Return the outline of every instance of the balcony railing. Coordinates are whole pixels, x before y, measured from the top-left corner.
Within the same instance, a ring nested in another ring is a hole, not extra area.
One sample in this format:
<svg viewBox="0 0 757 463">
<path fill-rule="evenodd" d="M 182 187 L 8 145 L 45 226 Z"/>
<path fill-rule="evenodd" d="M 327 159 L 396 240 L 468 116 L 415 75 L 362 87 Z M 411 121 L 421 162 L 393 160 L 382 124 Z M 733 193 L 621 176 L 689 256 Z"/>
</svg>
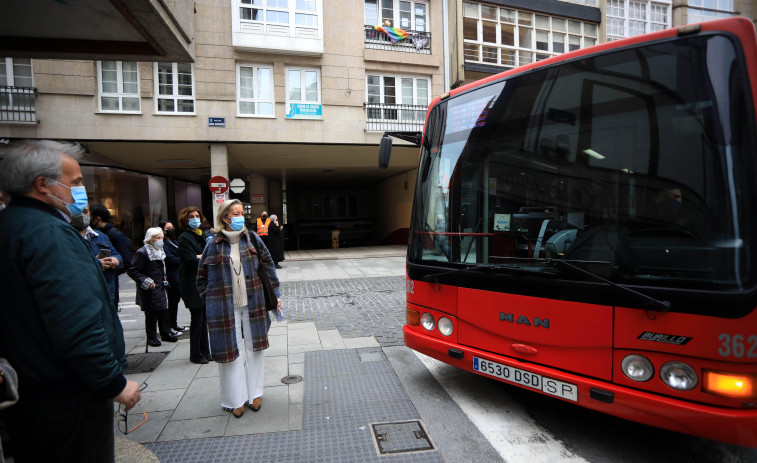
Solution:
<svg viewBox="0 0 757 463">
<path fill-rule="evenodd" d="M 377 31 L 373 26 L 365 25 L 365 48 L 384 50 L 407 52 L 423 54 L 430 54 L 430 50 L 431 36 L 430 32 L 406 30 L 410 35 L 405 39 L 395 42 L 385 33 Z"/>
<path fill-rule="evenodd" d="M 366 110 L 367 131 L 386 131 L 409 132 L 422 132 L 425 121 L 427 106 L 423 105 L 395 104 L 375 103 L 363 103 Z"/>
<path fill-rule="evenodd" d="M 0 86 L 0 122 L 37 122 L 35 103 L 37 92 L 37 88 L 27 87 Z"/>
</svg>

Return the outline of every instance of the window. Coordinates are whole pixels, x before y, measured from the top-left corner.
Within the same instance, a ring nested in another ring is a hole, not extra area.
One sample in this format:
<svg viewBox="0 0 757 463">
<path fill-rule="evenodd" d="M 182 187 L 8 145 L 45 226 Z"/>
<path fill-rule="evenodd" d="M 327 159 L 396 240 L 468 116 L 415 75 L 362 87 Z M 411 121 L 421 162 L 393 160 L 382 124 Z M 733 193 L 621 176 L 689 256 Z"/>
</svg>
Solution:
<svg viewBox="0 0 757 463">
<path fill-rule="evenodd" d="M 688 0 L 688 18 L 687 23 L 694 23 L 708 21 L 720 18 L 726 18 L 734 16 L 733 7 L 734 9 L 733 0 Z"/>
<path fill-rule="evenodd" d="M 402 122 L 423 122 L 430 99 L 430 87 L 428 78 L 420 78 L 384 75 L 367 75 L 366 81 L 368 110 L 367 115 L 368 120 L 398 120 Z"/>
<path fill-rule="evenodd" d="M 194 114 L 195 108 L 194 109 L 195 100 L 193 88 L 193 64 L 189 63 L 155 63 L 155 74 L 154 79 L 155 83 L 156 109 L 157 113 L 166 114 Z"/>
<path fill-rule="evenodd" d="M 29 122 L 36 122 L 35 97 L 31 59 L 27 58 L 8 58 L 0 57 L 0 120 L 6 121 Z"/>
<path fill-rule="evenodd" d="M 238 116 L 274 116 L 273 84 L 273 74 L 271 66 L 261 66 L 257 65 L 237 64 L 237 84 Z"/>
<path fill-rule="evenodd" d="M 0 58 L 0 85 L 14 87 L 33 87 L 31 59 L 27 58 Z"/>
<path fill-rule="evenodd" d="M 423 32 L 428 30 L 428 2 L 396 0 L 365 0 L 364 5 L 364 19 L 366 25 L 393 27 L 408 30 Z"/>
<path fill-rule="evenodd" d="M 607 40 L 612 41 L 627 37 L 635 36 L 654 31 L 661 30 L 671 27 L 670 2 L 662 0 L 655 2 L 640 0 L 607 0 Z"/>
<path fill-rule="evenodd" d="M 103 112 L 113 112 L 136 113 L 140 112 L 139 78 L 137 62 L 123 61 L 97 61 L 99 104 L 99 110 Z"/>
<path fill-rule="evenodd" d="M 315 69 L 286 68 L 286 117 L 298 119 L 305 118 L 318 119 L 322 119 L 321 104 L 320 72 Z"/>
<path fill-rule="evenodd" d="M 257 22 L 269 24 L 292 25 L 318 28 L 319 16 L 316 0 L 239 0 L 240 20 Z"/>
<path fill-rule="evenodd" d="M 513 67 L 522 65 L 563 53 L 597 44 L 597 24 L 506 8 L 470 2 L 463 2 L 463 32 L 465 61 Z"/>
</svg>

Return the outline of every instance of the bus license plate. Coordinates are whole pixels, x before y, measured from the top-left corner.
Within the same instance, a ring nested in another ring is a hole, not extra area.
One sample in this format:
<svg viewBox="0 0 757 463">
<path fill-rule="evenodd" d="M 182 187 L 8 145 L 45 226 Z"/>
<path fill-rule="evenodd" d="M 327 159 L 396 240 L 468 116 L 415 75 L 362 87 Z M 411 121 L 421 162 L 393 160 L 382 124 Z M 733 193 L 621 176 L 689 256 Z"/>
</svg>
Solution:
<svg viewBox="0 0 757 463">
<path fill-rule="evenodd" d="M 578 388 L 577 385 L 560 381 L 537 374 L 526 371 L 476 357 L 473 357 L 473 370 L 513 383 L 536 389 L 548 394 L 573 401 L 577 401 Z"/>
</svg>

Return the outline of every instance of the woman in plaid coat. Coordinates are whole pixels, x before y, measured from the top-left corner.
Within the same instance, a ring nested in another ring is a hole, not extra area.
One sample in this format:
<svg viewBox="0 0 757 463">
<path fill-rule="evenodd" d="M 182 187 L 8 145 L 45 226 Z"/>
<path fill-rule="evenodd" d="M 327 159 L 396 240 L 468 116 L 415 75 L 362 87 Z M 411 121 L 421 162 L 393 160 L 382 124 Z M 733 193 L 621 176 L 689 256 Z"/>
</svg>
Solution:
<svg viewBox="0 0 757 463">
<path fill-rule="evenodd" d="M 197 285 L 200 296 L 205 300 L 212 359 L 218 363 L 221 392 L 221 406 L 238 418 L 244 413 L 246 403 L 254 411 L 260 410 L 263 391 L 264 350 L 268 348 L 267 333 L 272 322 L 265 308 L 265 302 L 258 273 L 258 265 L 264 265 L 281 307 L 279 283 L 270 253 L 257 235 L 244 227 L 244 205 L 238 200 L 228 200 L 219 207 L 216 220 L 215 236 L 208 241 L 198 265 Z M 251 240 L 255 240 L 260 256 L 256 251 Z"/>
</svg>

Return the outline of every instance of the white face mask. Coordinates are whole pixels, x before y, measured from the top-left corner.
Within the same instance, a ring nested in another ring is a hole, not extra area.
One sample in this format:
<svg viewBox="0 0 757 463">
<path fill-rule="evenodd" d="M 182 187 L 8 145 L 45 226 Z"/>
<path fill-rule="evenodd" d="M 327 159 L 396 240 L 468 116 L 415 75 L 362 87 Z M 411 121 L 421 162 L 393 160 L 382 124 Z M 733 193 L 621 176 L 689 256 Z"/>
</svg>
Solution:
<svg viewBox="0 0 757 463">
<path fill-rule="evenodd" d="M 163 247 L 163 240 L 158 240 L 152 243 L 153 248 L 154 247 L 157 249 L 162 249 Z"/>
</svg>

